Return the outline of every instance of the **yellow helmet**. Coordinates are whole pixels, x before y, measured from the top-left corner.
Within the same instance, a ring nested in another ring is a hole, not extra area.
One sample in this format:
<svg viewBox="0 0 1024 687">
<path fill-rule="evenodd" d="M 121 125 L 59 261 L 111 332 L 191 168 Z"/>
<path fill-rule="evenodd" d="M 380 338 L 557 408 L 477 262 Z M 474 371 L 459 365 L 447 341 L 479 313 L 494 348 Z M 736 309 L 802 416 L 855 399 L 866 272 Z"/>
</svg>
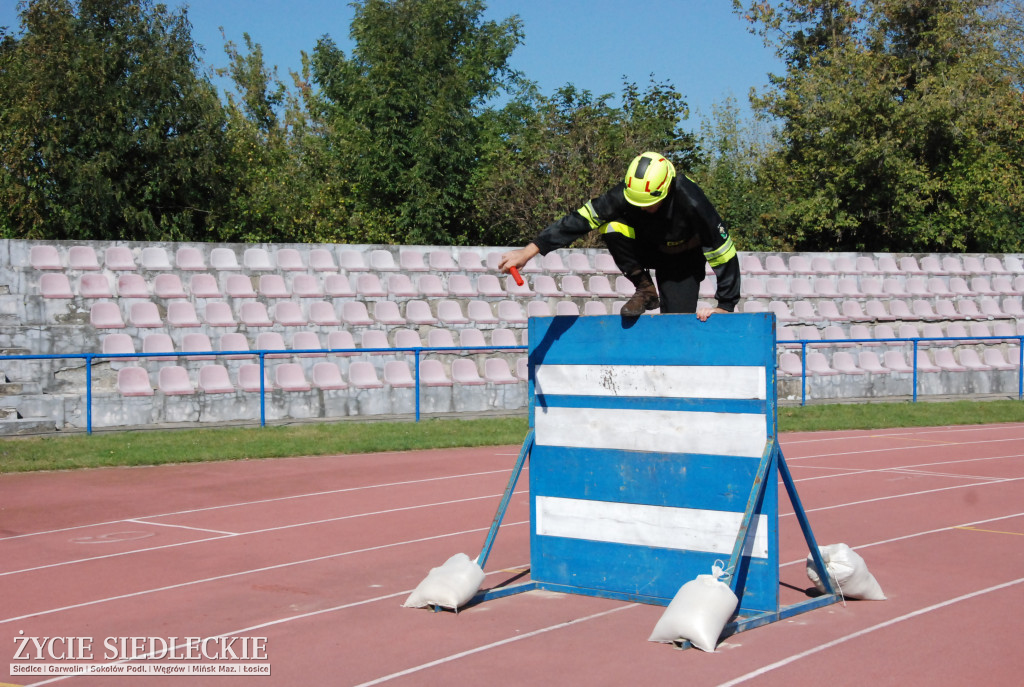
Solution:
<svg viewBox="0 0 1024 687">
<path fill-rule="evenodd" d="M 675 176 L 675 169 L 671 162 L 659 153 L 653 152 L 645 152 L 633 159 L 626 173 L 624 194 L 627 201 L 633 205 L 643 207 L 652 205 L 664 199 L 670 188 Z"/>
</svg>

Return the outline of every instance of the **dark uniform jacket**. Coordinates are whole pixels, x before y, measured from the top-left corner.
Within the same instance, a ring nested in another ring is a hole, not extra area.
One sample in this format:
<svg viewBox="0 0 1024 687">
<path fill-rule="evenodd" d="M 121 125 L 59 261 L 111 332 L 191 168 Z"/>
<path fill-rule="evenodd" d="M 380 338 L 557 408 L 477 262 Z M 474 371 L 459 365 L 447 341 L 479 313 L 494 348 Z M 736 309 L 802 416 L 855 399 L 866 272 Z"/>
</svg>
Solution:
<svg viewBox="0 0 1024 687">
<path fill-rule="evenodd" d="M 735 247 L 720 216 L 697 184 L 683 174 L 675 177 L 672 191 L 655 213 L 649 213 L 627 201 L 623 192 L 625 185 L 620 183 L 574 212 L 567 215 L 545 228 L 534 240 L 542 255 L 566 246 L 592 230 L 617 231 L 638 242 L 638 255 L 653 250 L 659 253 L 680 253 L 700 250 L 714 271 L 717 281 L 716 298 L 721 309 L 733 312 L 740 297 L 740 266 Z M 631 258 L 615 255 L 616 262 L 625 274 L 648 267 L 637 260 L 635 265 L 630 263 Z"/>
</svg>

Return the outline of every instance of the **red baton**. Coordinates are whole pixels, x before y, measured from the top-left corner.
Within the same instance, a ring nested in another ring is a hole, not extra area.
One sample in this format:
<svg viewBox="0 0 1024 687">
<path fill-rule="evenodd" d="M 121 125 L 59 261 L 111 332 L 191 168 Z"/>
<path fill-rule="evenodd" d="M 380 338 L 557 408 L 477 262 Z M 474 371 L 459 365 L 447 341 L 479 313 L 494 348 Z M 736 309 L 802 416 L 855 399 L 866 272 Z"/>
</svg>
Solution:
<svg viewBox="0 0 1024 687">
<path fill-rule="evenodd" d="M 518 286 L 523 286 L 524 282 L 516 266 L 510 267 L 510 272 Z"/>
</svg>

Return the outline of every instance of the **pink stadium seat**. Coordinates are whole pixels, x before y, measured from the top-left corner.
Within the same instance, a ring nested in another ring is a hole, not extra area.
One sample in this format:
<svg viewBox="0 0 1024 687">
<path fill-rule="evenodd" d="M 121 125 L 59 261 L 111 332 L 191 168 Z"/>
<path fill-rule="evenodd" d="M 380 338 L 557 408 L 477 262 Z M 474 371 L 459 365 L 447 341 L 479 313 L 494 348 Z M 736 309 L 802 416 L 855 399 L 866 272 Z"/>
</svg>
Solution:
<svg viewBox="0 0 1024 687">
<path fill-rule="evenodd" d="M 410 388 L 415 386 L 415 380 L 410 370 L 409 364 L 403 360 L 385 362 L 383 373 L 384 380 L 387 385 L 396 388 Z"/>
<path fill-rule="evenodd" d="M 539 274 L 533 277 L 533 288 L 537 295 L 547 298 L 556 298 L 562 295 L 555 280 L 551 275 L 545 274 Z"/>
<path fill-rule="evenodd" d="M 122 355 L 135 353 L 135 349 L 132 337 L 127 334 L 119 333 L 105 335 L 102 340 L 102 352 L 105 354 L 115 354 Z M 129 360 L 135 358 L 124 358 L 122 359 Z"/>
<path fill-rule="evenodd" d="M 864 297 L 871 298 L 882 298 L 887 295 L 883 287 L 882 282 L 878 277 L 862 277 L 859 284 L 860 290 Z"/>
<path fill-rule="evenodd" d="M 899 299 L 889 299 L 889 310 L 890 314 L 894 320 L 912 320 L 917 318 L 911 311 L 909 306 L 905 300 Z"/>
<path fill-rule="evenodd" d="M 873 319 L 864 312 L 859 302 L 855 300 L 846 300 L 842 302 L 842 308 L 841 312 L 846 320 L 863 322 Z"/>
<path fill-rule="evenodd" d="M 555 316 L 566 316 L 577 317 L 581 315 L 579 307 L 574 301 L 568 300 L 557 301 L 555 305 Z"/>
<path fill-rule="evenodd" d="M 311 391 L 311 386 L 309 382 L 306 378 L 302 366 L 296 363 L 283 363 L 276 366 L 274 373 L 276 386 L 285 391 L 297 392 L 302 391 Z"/>
<path fill-rule="evenodd" d="M 877 260 L 877 269 L 879 273 L 884 274 L 899 275 L 902 271 L 893 256 L 889 255 L 880 255 Z"/>
<path fill-rule="evenodd" d="M 832 368 L 841 374 L 846 375 L 862 375 L 866 374 L 864 370 L 860 369 L 857 365 L 851 353 L 840 351 L 833 354 L 832 359 Z"/>
<path fill-rule="evenodd" d="M 387 281 L 387 286 L 385 291 L 395 297 L 404 298 L 411 298 L 418 297 L 420 294 L 409 275 L 404 273 L 396 273 L 388 276 Z"/>
<path fill-rule="evenodd" d="M 290 293 L 282 275 L 278 274 L 262 274 L 258 280 L 258 295 L 267 298 L 290 298 Z"/>
<path fill-rule="evenodd" d="M 278 268 L 283 271 L 302 271 L 306 269 L 301 253 L 296 248 L 282 248 L 277 250 L 274 257 Z"/>
<path fill-rule="evenodd" d="M 143 249 L 141 253 L 141 261 L 143 269 L 154 271 L 171 270 L 172 266 L 169 260 L 166 251 L 161 247 L 155 246 L 151 246 Z"/>
<path fill-rule="evenodd" d="M 90 246 L 72 246 L 68 252 L 68 268 L 71 270 L 99 270 L 100 266 L 94 249 Z"/>
<path fill-rule="evenodd" d="M 815 296 L 813 284 L 810 278 L 806 277 L 794 277 L 789 280 L 788 285 L 789 291 L 794 298 L 810 298 Z M 713 297 L 715 293 L 715 283 L 710 279 L 705 279 L 701 282 L 700 289 L 700 295 L 703 297 Z"/>
<path fill-rule="evenodd" d="M 481 272 L 486 270 L 479 253 L 475 251 L 459 251 L 457 261 L 460 270 L 470 272 Z"/>
<path fill-rule="evenodd" d="M 418 332 L 411 329 L 399 328 L 394 331 L 394 342 L 395 348 L 407 349 L 412 348 L 418 348 L 423 346 L 422 341 Z"/>
<path fill-rule="evenodd" d="M 206 304 L 204 314 L 204 318 L 208 326 L 213 327 L 236 327 L 237 323 L 228 303 L 221 301 L 211 301 Z"/>
<path fill-rule="evenodd" d="M 452 361 L 451 368 L 452 379 L 454 383 L 465 386 L 472 385 L 484 385 L 486 382 L 479 374 L 478 370 L 474 361 L 469 359 L 461 358 Z"/>
<path fill-rule="evenodd" d="M 262 302 L 256 301 L 247 301 L 242 303 L 239 309 L 239 316 L 241 323 L 247 327 L 271 327 L 273 323 L 269 318 L 266 306 Z"/>
<path fill-rule="evenodd" d="M 219 364 L 209 364 L 200 368 L 198 376 L 198 386 L 201 391 L 205 393 L 232 393 L 236 390 L 230 380 L 227 368 L 223 365 Z"/>
<path fill-rule="evenodd" d="M 113 298 L 113 293 L 110 284 L 106 275 L 99 273 L 84 273 L 79 279 L 79 295 L 84 298 Z M 46 274 L 42 276 L 55 276 L 51 274 Z"/>
<path fill-rule="evenodd" d="M 201 325 L 192 302 L 184 300 L 179 300 L 170 302 L 167 307 L 167 324 L 174 327 L 197 327 Z"/>
<path fill-rule="evenodd" d="M 133 303 L 130 308 L 129 315 L 129 322 L 131 326 L 143 328 L 157 328 L 163 326 L 156 303 L 146 301 Z"/>
<path fill-rule="evenodd" d="M 881 273 L 876 264 L 874 258 L 867 256 L 857 256 L 854 261 L 853 269 L 844 269 L 843 272 L 860 274 L 865 275 L 876 275 Z"/>
<path fill-rule="evenodd" d="M 926 282 L 927 296 L 934 297 L 950 297 L 952 293 L 946 281 L 939 277 L 929 277 Z"/>
<path fill-rule="evenodd" d="M 256 349 L 264 351 L 283 351 L 278 353 L 266 353 L 265 359 L 273 359 L 290 358 L 291 354 L 287 350 L 283 337 L 278 331 L 267 331 L 258 334 L 255 341 Z"/>
<path fill-rule="evenodd" d="M 816 376 L 832 376 L 840 373 L 832 368 L 824 354 L 818 351 L 808 350 L 807 355 L 807 366 L 808 374 Z"/>
<path fill-rule="evenodd" d="M 495 346 L 518 346 L 515 333 L 513 330 L 506 328 L 497 328 L 492 331 L 491 336 L 491 343 Z"/>
<path fill-rule="evenodd" d="M 461 325 L 469 323 L 469 319 L 463 314 L 460 303 L 455 300 L 446 299 L 438 301 L 437 308 L 437 318 L 442 324 L 449 325 Z"/>
<path fill-rule="evenodd" d="M 131 249 L 125 246 L 112 246 L 107 248 L 104 254 L 104 264 L 107 269 L 113 271 L 135 271 L 137 268 Z"/>
<path fill-rule="evenodd" d="M 602 298 L 614 298 L 618 295 L 607 276 L 599 274 L 589 277 L 587 289 L 595 296 Z M 710 280 L 705 280 L 702 283 L 706 282 L 710 283 Z"/>
<path fill-rule="evenodd" d="M 427 271 L 428 268 L 425 261 L 423 253 L 415 250 L 404 250 L 399 252 L 399 265 L 401 270 L 415 272 Z"/>
<path fill-rule="evenodd" d="M 949 299 L 938 299 L 935 303 L 934 311 L 937 318 L 940 319 L 960 319 L 959 313 L 957 312 L 953 301 Z"/>
<path fill-rule="evenodd" d="M 976 371 L 991 371 L 993 368 L 983 362 L 977 351 L 971 348 L 965 348 L 959 352 L 959 364 L 967 370 Z"/>
<path fill-rule="evenodd" d="M 887 350 L 882 355 L 882 360 L 886 367 L 890 372 L 907 373 L 912 373 L 913 369 L 907 363 L 901 352 L 897 350 Z"/>
<path fill-rule="evenodd" d="M 41 275 L 40 282 L 40 290 L 43 297 L 50 299 L 70 299 L 74 297 L 69 280 L 66 274 L 62 272 L 49 272 Z"/>
<path fill-rule="evenodd" d="M 941 262 L 937 256 L 930 255 L 922 257 L 919 263 L 920 269 L 927 274 L 945 274 Z"/>
<path fill-rule="evenodd" d="M 225 292 L 227 296 L 234 298 L 255 298 L 257 295 L 253 287 L 251 279 L 247 275 L 233 274 L 227 277 L 225 285 Z"/>
<path fill-rule="evenodd" d="M 309 318 L 311 323 L 320 326 L 336 326 L 341 323 L 333 304 L 325 301 L 315 301 L 309 304 Z"/>
<path fill-rule="evenodd" d="M 445 372 L 443 364 L 439 360 L 433 359 L 430 359 L 421 361 L 420 370 L 420 382 L 421 386 L 431 387 L 442 386 L 452 386 L 453 382 Z"/>
<path fill-rule="evenodd" d="M 471 300 L 467 305 L 467 315 L 469 320 L 476 324 L 495 324 L 500 321 L 493 313 L 490 303 L 480 300 Z"/>
<path fill-rule="evenodd" d="M 420 300 L 411 300 L 406 303 L 405 319 L 410 323 L 418 325 L 432 325 L 438 322 L 437 318 L 432 313 L 429 305 L 426 301 Z"/>
<path fill-rule="evenodd" d="M 222 295 L 216 279 L 213 275 L 206 273 L 196 273 L 191 276 L 189 282 L 189 290 L 194 298 L 221 298 Z"/>
<path fill-rule="evenodd" d="M 232 354 L 224 357 L 227 359 L 248 359 L 254 356 L 244 353 L 250 350 L 249 341 L 245 334 L 238 332 L 229 332 L 221 336 L 219 342 L 219 351 L 224 352 L 236 352 Z"/>
<path fill-rule="evenodd" d="M 483 347 L 487 346 L 483 332 L 477 328 L 468 327 L 459 330 L 459 345 L 463 347 Z"/>
<path fill-rule="evenodd" d="M 260 367 L 259 363 L 247 363 L 240 366 L 237 373 L 238 387 L 244 391 L 258 393 L 261 385 Z M 265 392 L 273 389 L 273 385 L 268 378 L 264 375 L 262 381 Z"/>
<path fill-rule="evenodd" d="M 768 305 L 769 311 L 775 313 L 776 318 L 780 323 L 793 322 L 797 319 L 793 314 L 788 304 L 783 301 L 771 301 Z"/>
<path fill-rule="evenodd" d="M 327 348 L 333 351 L 344 351 L 336 354 L 343 356 L 350 356 L 357 355 L 355 343 L 351 332 L 347 330 L 336 330 L 328 332 L 328 337 Z"/>
<path fill-rule="evenodd" d="M 974 295 L 989 296 L 997 295 L 1001 293 L 1012 293 L 1012 282 L 1007 276 L 993 276 L 990 280 L 988 277 L 981 276 L 970 279 L 970 288 Z"/>
<path fill-rule="evenodd" d="M 824 256 L 813 256 L 810 261 L 810 270 L 812 274 L 834 274 L 838 272 L 838 270 L 831 258 Z"/>
<path fill-rule="evenodd" d="M 512 374 L 507 361 L 502 358 L 487 358 L 484 362 L 484 378 L 487 382 L 495 384 L 517 384 L 519 381 Z"/>
<path fill-rule="evenodd" d="M 294 301 L 288 300 L 281 300 L 276 303 L 273 308 L 274 316 L 274 320 L 278 325 L 286 327 L 292 327 L 305 326 L 308 322 L 300 304 Z"/>
<path fill-rule="evenodd" d="M 561 284 L 561 289 L 565 296 L 576 298 L 588 298 L 592 295 L 587 289 L 581 277 L 574 274 L 568 274 L 562 277 Z"/>
<path fill-rule="evenodd" d="M 588 257 L 585 253 L 579 253 L 575 252 L 569 254 L 566 259 L 566 266 L 573 272 L 579 274 L 584 274 L 594 272 L 593 268 Z"/>
<path fill-rule="evenodd" d="M 529 372 L 528 357 L 521 357 L 516 359 L 516 375 L 518 379 L 525 382 L 529 382 Z"/>
<path fill-rule="evenodd" d="M 790 326 L 782 326 L 776 328 L 776 342 L 792 342 L 796 340 L 797 334 L 794 327 Z M 783 344 L 787 348 L 798 348 L 800 344 Z"/>
<path fill-rule="evenodd" d="M 827 277 L 820 277 L 813 280 L 814 295 L 819 298 L 836 298 L 840 297 L 835 281 Z"/>
<path fill-rule="evenodd" d="M 588 301 L 584 303 L 583 316 L 600 316 L 608 314 L 608 309 L 605 303 L 601 301 Z"/>
<path fill-rule="evenodd" d="M 214 269 L 226 271 L 229 270 L 239 270 L 240 266 L 238 262 L 236 254 L 230 249 L 221 247 L 222 248 L 213 248 L 210 253 L 210 264 Z"/>
<path fill-rule="evenodd" d="M 316 272 L 337 272 L 338 266 L 331 251 L 323 248 L 315 248 L 310 250 L 309 257 L 309 267 Z"/>
<path fill-rule="evenodd" d="M 961 318 L 968 319 L 987 319 L 986 316 L 981 313 L 976 302 L 971 299 L 963 299 L 956 304 L 956 308 Z"/>
<path fill-rule="evenodd" d="M 986 347 L 982 352 L 982 359 L 984 363 L 993 369 L 1003 371 L 1016 369 L 1016 365 L 1009 362 L 1005 359 L 1001 351 L 995 347 Z"/>
<path fill-rule="evenodd" d="M 540 258 L 540 265 L 542 270 L 551 273 L 566 273 L 570 271 L 563 261 L 562 256 L 559 252 L 553 251 Z"/>
<path fill-rule="evenodd" d="M 1018 320 L 1024 319 L 1024 307 L 1022 307 L 1022 301 L 1020 297 L 1007 297 L 1002 300 L 1002 305 L 1001 310 L 1006 316 L 1014 318 Z"/>
<path fill-rule="evenodd" d="M 325 357 L 327 353 L 322 351 L 322 344 L 317 333 L 309 330 L 302 330 L 294 333 L 291 340 L 291 350 L 296 351 L 304 350 L 312 352 L 300 353 L 295 353 L 299 357 L 305 358 L 314 357 Z"/>
<path fill-rule="evenodd" d="M 941 269 L 946 273 L 950 275 L 964 275 L 970 273 L 964 266 L 959 257 L 950 255 L 942 257 L 941 264 Z"/>
<path fill-rule="evenodd" d="M 864 309 L 865 315 L 876 321 L 888 321 L 896 319 L 887 311 L 884 302 L 876 299 L 865 302 Z"/>
<path fill-rule="evenodd" d="M 992 275 L 1001 275 L 1010 274 L 1011 270 L 1007 269 L 1004 263 L 997 258 L 993 257 L 988 257 L 984 259 L 985 272 Z"/>
<path fill-rule="evenodd" d="M 118 370 L 117 379 L 117 384 L 118 392 L 123 396 L 152 396 L 154 393 L 147 371 L 141 367 L 133 366 L 127 366 Z"/>
<path fill-rule="evenodd" d="M 212 346 L 208 335 L 201 332 L 191 332 L 183 336 L 182 343 L 182 352 L 196 352 L 201 354 L 188 356 L 186 357 L 190 360 L 208 360 L 216 358 L 212 355 L 202 355 L 202 353 L 212 352 Z"/>
<path fill-rule="evenodd" d="M 608 252 L 600 252 L 595 255 L 595 270 L 602 273 L 609 274 L 618 274 L 619 270 L 612 257 Z"/>
<path fill-rule="evenodd" d="M 383 383 L 379 378 L 375 369 L 372 363 L 364 361 L 355 361 L 350 364 L 348 372 L 349 382 L 352 387 L 359 389 L 383 388 Z"/>
<path fill-rule="evenodd" d="M 931 373 L 940 372 L 941 368 L 933 364 L 926 350 L 919 348 L 917 352 L 916 366 L 919 373 Z"/>
<path fill-rule="evenodd" d="M 766 275 L 768 272 L 762 265 L 760 258 L 756 255 L 751 254 L 741 255 L 741 270 L 743 275 Z"/>
<path fill-rule="evenodd" d="M 957 297 L 971 297 L 977 294 L 971 289 L 971 288 L 966 279 L 962 277 L 955 276 L 949 278 L 948 289 L 950 295 Z"/>
<path fill-rule="evenodd" d="M 416 289 L 418 292 L 418 296 L 426 298 L 444 297 L 448 295 L 447 291 L 440 277 L 435 274 L 424 274 L 419 277 L 416 284 Z"/>
<path fill-rule="evenodd" d="M 188 271 L 200 271 L 206 269 L 205 261 L 202 252 L 197 247 L 191 246 L 183 246 L 178 248 L 175 255 L 175 261 L 178 269 Z"/>
<path fill-rule="evenodd" d="M 743 278 L 741 281 L 741 291 L 744 298 L 769 298 L 770 296 L 766 288 L 764 279 L 757 277 L 751 278 Z"/>
<path fill-rule="evenodd" d="M 478 293 L 469 276 L 458 274 L 454 274 L 449 277 L 448 284 L 448 290 L 450 295 L 454 297 L 467 298 L 472 298 L 477 297 Z"/>
<path fill-rule="evenodd" d="M 356 290 L 360 298 L 375 298 L 387 296 L 387 290 L 376 273 L 368 273 L 356 275 Z"/>
<path fill-rule="evenodd" d="M 143 338 L 142 342 L 143 346 L 142 351 L 147 354 L 174 353 L 174 346 L 173 341 L 169 335 L 164 333 L 151 333 Z"/>
<path fill-rule="evenodd" d="M 250 271 L 269 271 L 275 269 L 270 257 L 266 249 L 255 247 L 245 248 L 243 255 L 243 266 Z"/>
<path fill-rule="evenodd" d="M 1003 318 L 1010 317 L 1000 307 L 998 302 L 993 298 L 982 298 L 979 307 L 981 314 L 991 319 L 994 318 Z"/>
<path fill-rule="evenodd" d="M 446 250 L 431 250 L 428 257 L 429 268 L 434 271 L 446 272 L 451 271 L 457 271 L 459 268 L 455 262 L 450 252 Z"/>
<path fill-rule="evenodd" d="M 483 274 L 478 277 L 476 287 L 480 296 L 487 297 L 503 297 L 506 295 L 497 276 L 493 274 Z"/>
<path fill-rule="evenodd" d="M 822 340 L 836 340 L 852 338 L 852 334 L 848 333 L 840 325 L 827 325 L 820 334 Z M 855 345 L 850 343 L 835 344 L 841 347 L 849 347 Z"/>
<path fill-rule="evenodd" d="M 765 280 L 765 290 L 769 298 L 778 299 L 788 299 L 792 297 L 792 293 L 789 287 L 788 279 L 781 277 L 770 277 Z"/>
<path fill-rule="evenodd" d="M 348 272 L 356 272 L 365 271 L 369 270 L 364 253 L 355 250 L 341 249 L 338 254 L 340 267 Z"/>
<path fill-rule="evenodd" d="M 984 274 L 986 271 L 982 260 L 979 256 L 973 255 L 965 255 L 963 258 L 963 269 L 968 274 Z"/>
<path fill-rule="evenodd" d="M 349 388 L 342 378 L 341 371 L 337 364 L 329 362 L 321 362 L 314 365 L 311 372 L 313 386 L 325 390 L 340 390 Z"/>
<path fill-rule="evenodd" d="M 324 291 L 327 296 L 335 298 L 350 298 L 355 297 L 355 290 L 353 289 L 347 276 L 339 274 L 330 274 L 325 277 L 324 284 Z"/>
<path fill-rule="evenodd" d="M 517 284 L 512 276 L 509 275 L 505 277 L 505 283 L 504 287 L 507 294 L 513 297 L 526 299 L 531 298 L 534 294 L 530 283 L 533 277 L 529 279 L 524 278 L 522 285 Z"/>
<path fill-rule="evenodd" d="M 867 373 L 874 374 L 888 374 L 892 371 L 882 365 L 877 354 L 873 351 L 861 351 L 858 355 L 858 366 Z"/>
<path fill-rule="evenodd" d="M 539 300 L 531 300 L 526 303 L 527 308 L 526 313 L 528 317 L 549 317 L 553 315 L 547 301 Z M 499 322 L 495 317 L 494 322 Z"/>
<path fill-rule="evenodd" d="M 908 256 L 899 259 L 899 268 L 902 273 L 906 275 L 923 275 L 924 271 L 920 267 L 915 257 Z"/>
<path fill-rule="evenodd" d="M 186 298 L 187 296 L 179 276 L 174 273 L 164 273 L 156 275 L 153 281 L 153 295 L 162 299 L 167 299 Z"/>
<path fill-rule="evenodd" d="M 884 294 L 890 298 L 904 298 L 910 296 L 903 280 L 896 277 L 885 277 L 882 283 Z"/>
<path fill-rule="evenodd" d="M 391 345 L 386 332 L 381 330 L 366 330 L 361 333 L 360 347 L 363 349 L 390 349 Z"/>
<path fill-rule="evenodd" d="M 764 267 L 769 275 L 788 275 L 792 274 L 792 270 L 787 266 L 783 258 L 778 255 L 766 255 L 764 262 Z"/>
<path fill-rule="evenodd" d="M 451 330 L 440 328 L 436 328 L 428 332 L 427 337 L 427 346 L 433 348 L 452 348 L 456 347 L 453 334 Z"/>
<path fill-rule="evenodd" d="M 369 265 L 372 270 L 381 271 L 397 271 L 399 267 L 394 258 L 394 256 L 390 251 L 383 249 L 375 249 L 370 251 L 369 258 Z"/>
<path fill-rule="evenodd" d="M 810 274 L 814 271 L 811 265 L 811 260 L 807 256 L 799 255 L 794 255 L 789 258 L 788 267 L 791 272 L 795 274 Z"/>
<path fill-rule="evenodd" d="M 905 284 L 906 292 L 910 297 L 927 298 L 931 295 L 926 281 L 924 277 L 917 277 L 911 276 L 906 279 Z"/>
<path fill-rule="evenodd" d="M 365 303 L 361 301 L 344 301 L 341 307 L 341 321 L 351 326 L 367 326 L 373 324 L 373 320 L 370 317 Z"/>
<path fill-rule="evenodd" d="M 522 308 L 518 302 L 509 300 L 498 301 L 497 308 L 497 316 L 499 320 L 507 323 L 518 324 L 525 324 L 527 320 Z"/>
<path fill-rule="evenodd" d="M 801 359 L 799 354 L 790 352 L 782 352 L 779 356 L 778 368 L 782 375 L 787 376 L 793 376 L 800 377 L 803 373 Z"/>
<path fill-rule="evenodd" d="M 158 387 L 161 392 L 166 395 L 186 395 L 195 393 L 195 388 L 190 380 L 188 372 L 184 367 L 177 365 L 167 365 L 160 368 L 158 374 Z"/>
</svg>

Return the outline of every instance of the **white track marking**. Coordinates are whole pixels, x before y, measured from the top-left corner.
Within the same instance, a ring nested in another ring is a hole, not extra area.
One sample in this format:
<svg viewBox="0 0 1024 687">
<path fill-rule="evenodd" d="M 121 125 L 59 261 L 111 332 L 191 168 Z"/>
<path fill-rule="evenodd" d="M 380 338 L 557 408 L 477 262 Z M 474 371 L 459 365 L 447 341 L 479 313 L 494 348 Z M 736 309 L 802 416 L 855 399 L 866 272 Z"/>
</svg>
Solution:
<svg viewBox="0 0 1024 687">
<path fill-rule="evenodd" d="M 168 523 L 152 522 L 142 519 L 133 519 L 123 521 L 139 524 L 152 526 L 203 532 L 227 536 L 235 536 L 241 534 L 237 532 L 233 532 L 188 526 Z"/>
<path fill-rule="evenodd" d="M 417 485 L 432 482 L 459 479 L 511 472 L 512 468 L 497 470 L 397 482 L 385 483 L 307 493 L 204 507 L 157 514 L 133 516 L 140 519 L 155 519 L 225 509 L 285 501 L 320 496 L 399 486 Z M 86 528 L 123 523 L 125 520 L 114 520 L 9 536 L 0 538 L 0 542 L 16 539 L 63 532 Z M 525 466 L 524 471 L 529 469 Z"/>
<path fill-rule="evenodd" d="M 380 684 L 433 667 L 454 661 L 464 657 L 490 650 L 511 643 L 530 638 L 585 622 L 638 606 L 639 604 L 633 603 L 625 606 L 619 607 L 561 623 L 511 637 L 455 654 L 372 680 L 355 686 L 356 687 L 369 687 Z"/>
<path fill-rule="evenodd" d="M 1024 582 L 1024 577 L 966 594 L 913 611 L 825 643 L 775 662 L 721 684 L 717 687 L 733 687 L 768 673 L 779 668 L 787 666 L 807 657 L 905 621 L 987 594 L 1009 588 Z"/>
<path fill-rule="evenodd" d="M 161 550 L 218 540 L 252 535 L 358 518 L 463 503 L 473 501 L 500 498 L 498 494 L 488 495 L 391 509 L 353 514 L 312 521 L 307 521 L 249 531 L 235 534 L 230 534 L 157 546 L 77 559 L 17 570 L 0 572 L 1 577 L 87 562 Z M 514 495 L 521 495 L 526 491 L 517 491 Z M 130 521 L 138 523 L 137 519 Z M 157 523 L 142 523 L 146 524 L 159 524 Z"/>
<path fill-rule="evenodd" d="M 7 618 L 0 619 L 0 625 L 32 618 L 119 600 L 138 598 L 149 594 L 184 588 L 200 584 L 231 579 L 248 575 L 276 570 L 392 548 L 481 532 L 489 531 L 489 527 L 447 533 L 336 553 L 295 561 L 214 576 L 116 596 L 99 599 Z M 520 521 L 501 525 L 505 527 L 528 525 L 530 521 Z"/>
</svg>

